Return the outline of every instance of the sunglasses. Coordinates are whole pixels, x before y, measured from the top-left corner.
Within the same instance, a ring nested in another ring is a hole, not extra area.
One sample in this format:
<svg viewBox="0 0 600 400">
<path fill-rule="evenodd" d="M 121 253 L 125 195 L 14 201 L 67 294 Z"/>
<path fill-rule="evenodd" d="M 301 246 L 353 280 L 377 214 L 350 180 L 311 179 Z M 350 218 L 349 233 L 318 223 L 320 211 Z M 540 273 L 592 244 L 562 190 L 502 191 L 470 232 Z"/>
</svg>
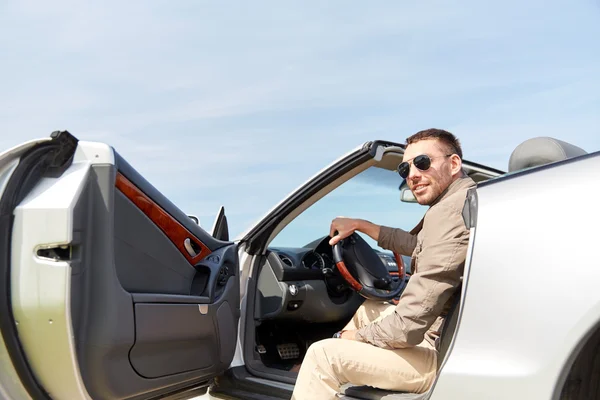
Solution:
<svg viewBox="0 0 600 400">
<path fill-rule="evenodd" d="M 429 169 L 431 165 L 431 160 L 435 158 L 445 157 L 449 157 L 454 154 L 450 154 L 442 156 L 434 157 L 429 157 L 426 153 L 418 156 L 411 160 L 400 163 L 398 166 L 397 170 L 400 176 L 404 179 L 406 179 L 410 173 L 410 161 L 414 166 L 421 171 L 425 171 Z"/>
</svg>

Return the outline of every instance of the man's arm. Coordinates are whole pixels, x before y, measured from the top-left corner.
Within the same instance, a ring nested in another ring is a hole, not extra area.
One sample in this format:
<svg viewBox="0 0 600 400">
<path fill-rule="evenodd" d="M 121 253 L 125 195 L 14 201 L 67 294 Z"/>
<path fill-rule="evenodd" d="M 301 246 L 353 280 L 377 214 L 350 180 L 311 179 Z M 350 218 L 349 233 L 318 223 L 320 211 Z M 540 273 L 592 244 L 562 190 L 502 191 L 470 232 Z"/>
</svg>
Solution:
<svg viewBox="0 0 600 400">
<path fill-rule="evenodd" d="M 329 242 L 332 246 L 339 241 L 349 236 L 356 231 L 362 232 L 370 236 L 373 240 L 377 241 L 379 246 L 385 249 L 393 251 L 401 254 L 410 256 L 415 248 L 417 241 L 416 235 L 413 235 L 401 229 L 377 225 L 369 221 L 358 219 L 339 217 L 332 221 L 330 229 L 330 235 L 332 239 Z"/>
<path fill-rule="evenodd" d="M 398 253 L 402 255 L 411 256 L 417 244 L 417 236 L 398 228 L 394 228 L 383 226 L 381 226 L 378 241 L 378 245 L 383 248 Z"/>
<path fill-rule="evenodd" d="M 412 275 L 394 312 L 380 320 L 370 324 L 355 332 L 354 339 L 383 348 L 402 348 L 415 346 L 422 342 L 425 334 L 442 311 L 444 306 L 458 286 L 463 272 L 469 238 L 469 233 L 464 224 L 461 213 L 457 210 L 440 205 L 429 210 L 424 222 L 422 247 L 417 255 L 417 272 Z"/>
</svg>

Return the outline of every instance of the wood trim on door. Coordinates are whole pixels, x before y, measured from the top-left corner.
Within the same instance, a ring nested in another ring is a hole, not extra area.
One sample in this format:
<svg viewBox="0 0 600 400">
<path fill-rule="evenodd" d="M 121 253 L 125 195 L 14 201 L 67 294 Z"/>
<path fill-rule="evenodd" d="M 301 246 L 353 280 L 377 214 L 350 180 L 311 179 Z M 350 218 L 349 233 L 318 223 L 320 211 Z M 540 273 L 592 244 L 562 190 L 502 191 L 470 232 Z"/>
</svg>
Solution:
<svg viewBox="0 0 600 400">
<path fill-rule="evenodd" d="M 117 173 L 116 182 L 116 188 L 119 190 L 143 212 L 171 241 L 188 261 L 191 265 L 195 265 L 212 251 L 180 223 L 144 193 L 121 173 Z M 192 255 L 186 248 L 186 239 L 188 243 L 197 254 Z"/>
</svg>

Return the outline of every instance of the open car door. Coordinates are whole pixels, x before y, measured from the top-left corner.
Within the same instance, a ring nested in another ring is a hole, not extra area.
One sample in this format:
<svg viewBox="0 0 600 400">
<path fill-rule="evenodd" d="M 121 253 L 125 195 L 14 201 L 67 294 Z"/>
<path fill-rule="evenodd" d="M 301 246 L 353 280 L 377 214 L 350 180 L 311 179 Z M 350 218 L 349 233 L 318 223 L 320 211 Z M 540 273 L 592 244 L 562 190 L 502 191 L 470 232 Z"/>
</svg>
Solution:
<svg viewBox="0 0 600 400">
<path fill-rule="evenodd" d="M 234 356 L 239 315 L 239 273 L 237 246 L 229 241 L 216 239 L 202 229 L 150 184 L 110 147 L 99 143 L 80 142 L 67 132 L 54 132 L 50 138 L 23 145 L 0 156 L 0 240 L 0 324 L 4 346 L 0 345 L 21 385 L 13 390 L 25 390 L 34 399 L 147 399 L 168 396 L 183 392 L 201 394 L 213 378 L 227 369 Z M 16 391 L 13 398 L 22 398 Z"/>
</svg>

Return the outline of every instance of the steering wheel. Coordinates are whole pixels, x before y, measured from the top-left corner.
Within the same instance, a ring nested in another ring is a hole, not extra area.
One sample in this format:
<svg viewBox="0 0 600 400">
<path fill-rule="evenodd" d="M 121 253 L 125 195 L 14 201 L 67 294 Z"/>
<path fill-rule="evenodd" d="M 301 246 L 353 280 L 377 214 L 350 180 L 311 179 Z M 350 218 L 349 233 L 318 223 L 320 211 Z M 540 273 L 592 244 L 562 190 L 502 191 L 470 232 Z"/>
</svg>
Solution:
<svg viewBox="0 0 600 400">
<path fill-rule="evenodd" d="M 399 296 L 405 285 L 405 267 L 401 256 L 395 252 L 394 255 L 398 268 L 399 281 L 395 285 L 390 273 L 378 255 L 364 239 L 354 232 L 353 234 L 333 245 L 333 259 L 339 272 L 347 283 L 358 293 L 367 299 L 378 300 L 389 300 Z"/>
</svg>

